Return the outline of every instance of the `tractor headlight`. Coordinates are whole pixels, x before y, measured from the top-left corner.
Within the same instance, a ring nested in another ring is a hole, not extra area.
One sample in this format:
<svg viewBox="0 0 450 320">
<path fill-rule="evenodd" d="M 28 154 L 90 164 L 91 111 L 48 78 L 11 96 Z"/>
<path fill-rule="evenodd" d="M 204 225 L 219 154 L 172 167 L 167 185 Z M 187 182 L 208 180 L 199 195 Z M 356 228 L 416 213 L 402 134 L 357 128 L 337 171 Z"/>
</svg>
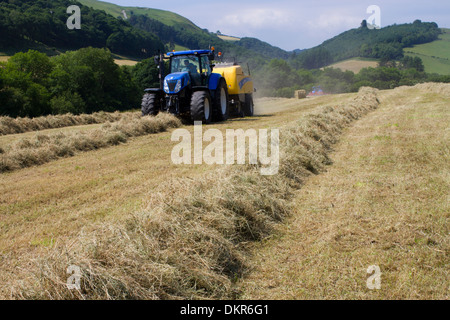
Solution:
<svg viewBox="0 0 450 320">
<path fill-rule="evenodd" d="M 164 91 L 167 93 L 169 93 L 169 88 L 167 80 L 165 80 L 164 83 Z"/>
<path fill-rule="evenodd" d="M 182 85 L 181 80 L 178 80 L 174 91 L 176 92 L 174 93 L 178 93 L 181 89 Z"/>
</svg>

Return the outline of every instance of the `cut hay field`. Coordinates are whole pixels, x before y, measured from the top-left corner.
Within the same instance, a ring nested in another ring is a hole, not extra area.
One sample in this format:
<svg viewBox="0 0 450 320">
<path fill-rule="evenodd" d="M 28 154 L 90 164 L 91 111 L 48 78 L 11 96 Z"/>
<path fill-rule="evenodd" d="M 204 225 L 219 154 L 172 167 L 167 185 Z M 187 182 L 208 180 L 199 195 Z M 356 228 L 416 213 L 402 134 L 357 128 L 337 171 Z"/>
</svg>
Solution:
<svg viewBox="0 0 450 320">
<path fill-rule="evenodd" d="M 139 61 L 123 59 L 114 59 L 114 61 L 117 65 L 122 66 L 135 66 Z"/>
<path fill-rule="evenodd" d="M 222 35 L 216 35 L 221 39 L 227 41 L 240 41 L 240 38 L 232 36 Z"/>
<path fill-rule="evenodd" d="M 132 138 L 128 143 L 79 154 L 41 165 L 1 174 L 0 187 L 0 250 L 1 254 L 0 291 L 2 297 L 20 298 L 23 294 L 19 279 L 32 279 L 40 268 L 37 264 L 20 275 L 16 273 L 17 267 L 40 261 L 56 262 L 55 258 L 48 258 L 47 254 L 52 251 L 78 241 L 80 234 L 93 234 L 104 225 L 120 223 L 132 219 L 136 214 L 148 208 L 152 201 L 171 191 L 167 186 L 167 181 L 175 181 L 174 185 L 179 186 L 180 195 L 187 191 L 182 181 L 194 179 L 208 173 L 214 173 L 217 168 L 210 166 L 177 166 L 171 163 L 170 158 L 171 150 L 174 143 L 170 141 L 170 132 Z M 300 118 L 307 113 L 324 104 L 339 102 L 354 96 L 354 94 L 322 97 L 301 101 L 293 99 L 264 99 L 256 103 L 256 116 L 248 119 L 235 119 L 219 124 L 214 124 L 214 128 L 225 130 L 229 128 L 266 128 L 279 127 Z M 192 126 L 185 127 L 192 132 Z"/>
<path fill-rule="evenodd" d="M 333 64 L 327 67 L 329 67 L 339 69 L 343 71 L 351 71 L 355 73 L 360 73 L 361 69 L 370 67 L 375 68 L 378 66 L 378 61 L 374 60 L 364 59 L 361 58 L 357 59 L 352 59 L 343 61 Z"/>
<path fill-rule="evenodd" d="M 139 112 L 114 112 L 110 113 L 106 112 L 95 112 L 97 113 L 76 115 L 71 114 L 42 116 L 34 118 L 20 118 L 22 117 L 14 118 L 6 116 L 0 116 L 0 137 L 6 135 L 15 138 L 22 136 L 11 136 L 17 134 L 47 130 L 47 129 L 64 128 L 74 126 L 78 126 L 94 124 L 100 124 L 108 122 L 115 122 L 125 118 L 129 120 L 139 118 L 141 113 Z M 2 140 L 8 140 L 8 137 Z"/>
<path fill-rule="evenodd" d="M 127 143 L 80 154 L 41 165 L 1 174 L 0 189 L 1 198 L 0 207 L 0 252 L 17 250 L 21 247 L 29 249 L 36 248 L 30 243 L 37 243 L 48 238 L 56 240 L 69 234 L 75 234 L 84 226 L 88 227 L 94 221 L 106 219 L 120 219 L 126 210 L 140 208 L 146 201 L 147 194 L 158 189 L 161 183 L 170 177 L 179 177 L 192 176 L 214 169 L 208 166 L 175 166 L 170 162 L 171 146 L 176 145 L 170 141 L 171 131 L 133 138 Z M 259 128 L 276 127 L 290 121 L 293 116 L 297 117 L 316 108 L 325 102 L 338 101 L 349 95 L 318 98 L 300 102 L 294 99 L 264 99 L 256 103 L 255 111 L 258 115 L 252 118 L 230 120 L 226 123 L 214 124 L 214 128 L 225 130 L 229 128 Z M 4 147 L 25 138 L 30 139 L 37 133 L 25 133 L 0 137 Z M 99 125 L 82 126 L 66 128 L 72 134 L 82 131 L 97 130 Z M 52 129 L 50 134 L 57 134 L 59 129 Z M 192 131 L 192 126 L 183 126 L 189 130 Z"/>
<path fill-rule="evenodd" d="M 315 190 L 309 181 L 318 181 L 335 167 L 349 167 L 354 173 L 363 164 L 379 167 L 379 176 L 392 159 L 388 156 L 372 159 L 370 155 L 387 150 L 367 142 L 388 143 L 388 130 L 399 130 L 404 122 L 389 122 L 380 127 L 374 119 L 386 119 L 386 112 L 393 110 L 395 115 L 409 112 L 407 119 L 417 124 L 424 118 L 426 124 L 409 131 L 410 135 L 431 136 L 430 130 L 440 130 L 448 115 L 443 104 L 449 98 L 442 95 L 449 90 L 435 85 L 425 88 L 378 92 L 367 90 L 357 94 L 330 95 L 311 99 L 263 99 L 256 101 L 256 116 L 204 126 L 203 130 L 250 129 L 281 128 L 281 142 L 280 175 L 264 178 L 253 166 L 174 165 L 170 159 L 172 149 L 171 132 L 175 129 L 149 135 L 131 137 L 124 143 L 87 152 L 82 152 L 44 164 L 0 174 L 0 297 L 8 299 L 111 299 L 232 298 L 270 296 L 276 299 L 291 298 L 289 280 L 282 280 L 283 272 L 276 276 L 279 282 L 265 272 L 271 268 L 263 262 L 284 265 L 287 261 L 278 260 L 285 252 L 268 259 L 272 245 L 283 247 L 280 241 L 294 232 L 298 221 L 314 220 L 311 226 L 317 251 L 310 251 L 317 261 L 308 265 L 312 273 L 322 277 L 311 278 L 310 297 L 329 298 L 322 290 L 335 275 L 330 265 L 340 255 L 339 246 L 325 246 L 328 251 L 320 251 L 320 245 L 335 238 L 324 231 L 342 231 L 342 239 L 358 248 L 360 238 L 346 237 L 348 228 L 355 227 L 353 234 L 366 226 L 366 218 L 351 220 L 353 224 L 337 225 L 329 230 L 325 228 L 328 215 L 320 209 L 329 202 L 314 203 L 308 199 L 321 196 L 326 189 Z M 373 229 L 382 249 L 391 244 L 394 255 L 398 245 L 409 250 L 401 251 L 402 264 L 415 266 L 418 275 L 424 275 L 423 290 L 431 290 L 427 269 L 416 261 L 418 257 L 427 261 L 437 281 L 442 277 L 441 251 L 448 250 L 446 218 L 440 192 L 430 204 L 431 191 L 422 198 L 419 193 L 426 191 L 424 183 L 436 182 L 432 190 L 437 191 L 445 187 L 441 180 L 449 177 L 436 169 L 448 170 L 448 149 L 439 149 L 446 162 L 437 162 L 433 147 L 443 147 L 446 135 L 441 134 L 434 144 L 421 144 L 420 155 L 431 155 L 428 160 L 413 168 L 418 172 L 428 171 L 434 173 L 423 183 L 402 185 L 413 197 L 398 197 L 406 209 L 419 207 L 420 216 L 402 214 L 400 218 L 407 228 L 407 235 L 424 232 L 431 240 L 423 236 L 418 239 L 417 251 L 410 251 L 400 232 L 397 238 L 384 238 L 383 230 Z M 372 197 L 371 188 L 381 197 L 376 179 L 357 175 L 359 180 L 351 182 L 363 191 L 358 200 L 363 215 L 366 201 L 387 214 L 383 222 L 395 221 L 395 215 Z M 83 274 L 82 291 L 69 291 L 65 285 L 68 265 L 80 266 Z M 335 156 L 343 152 L 346 159 L 354 154 L 365 163 L 340 163 Z M 325 194 L 354 195 L 355 189 L 347 190 L 330 186 Z M 335 198 L 334 206 L 349 208 L 354 200 Z M 405 183 L 411 178 L 406 172 L 410 168 L 406 165 L 396 179 Z M 338 266 L 345 272 L 355 273 L 355 266 L 344 261 Z M 343 131 L 342 139 L 331 159 L 327 155 Z M 413 150 L 403 156 L 404 163 L 418 159 Z M 290 243 L 292 249 L 303 248 L 305 239 Z M 411 104 L 415 106 L 430 106 L 418 112 L 406 107 Z M 341 289 L 350 294 L 360 294 L 357 287 Z M 98 130 L 97 125 L 81 127 L 83 131 Z M 342 151 L 348 144 L 354 147 L 349 153 Z M 266 273 L 264 280 L 257 279 L 259 271 Z M 325 275 L 324 266 L 330 269 L 330 279 Z M 385 270 L 384 259 L 376 262 Z M 343 129 L 364 115 L 349 129 Z M 376 95 L 381 103 L 376 111 Z M 181 126 L 192 133 L 192 126 Z M 285 272 L 291 280 L 297 276 Z M 72 133 L 76 133 L 78 127 L 71 127 Z M 442 90 L 431 95 L 430 90 Z M 301 213 L 300 208 L 312 212 Z M 422 207 L 429 206 L 428 214 Z M 436 250 L 427 251 L 427 245 Z M 345 187 L 343 179 L 338 185 Z M 435 222 L 429 214 L 437 216 Z M 397 297 L 386 293 L 387 298 Z"/>
<path fill-rule="evenodd" d="M 287 223 L 281 225 L 273 237 L 253 247 L 252 271 L 240 284 L 244 299 L 449 299 L 450 207 L 449 197 L 450 185 L 450 108 L 450 85 L 425 85 L 408 88 L 402 88 L 379 92 L 381 107 L 347 130 L 331 155 L 333 163 L 325 173 L 309 179 L 295 197 L 292 216 Z M 366 284 L 369 275 L 366 270 L 372 265 L 379 265 L 381 273 L 381 290 L 369 290 Z"/>
</svg>

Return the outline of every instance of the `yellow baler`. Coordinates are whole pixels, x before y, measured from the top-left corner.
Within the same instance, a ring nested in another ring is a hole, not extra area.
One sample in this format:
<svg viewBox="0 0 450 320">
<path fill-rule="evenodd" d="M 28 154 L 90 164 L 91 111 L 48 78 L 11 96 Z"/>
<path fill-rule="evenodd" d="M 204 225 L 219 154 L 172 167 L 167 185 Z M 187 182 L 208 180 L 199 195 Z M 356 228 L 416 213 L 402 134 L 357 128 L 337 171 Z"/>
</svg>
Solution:
<svg viewBox="0 0 450 320">
<path fill-rule="evenodd" d="M 253 112 L 254 108 L 253 103 L 253 95 L 254 89 L 253 82 L 250 76 L 245 75 L 241 66 L 234 64 L 218 64 L 214 67 L 213 72 L 220 74 L 225 78 L 228 90 L 231 110 L 235 109 L 233 113 L 242 116 L 253 116 Z"/>
</svg>

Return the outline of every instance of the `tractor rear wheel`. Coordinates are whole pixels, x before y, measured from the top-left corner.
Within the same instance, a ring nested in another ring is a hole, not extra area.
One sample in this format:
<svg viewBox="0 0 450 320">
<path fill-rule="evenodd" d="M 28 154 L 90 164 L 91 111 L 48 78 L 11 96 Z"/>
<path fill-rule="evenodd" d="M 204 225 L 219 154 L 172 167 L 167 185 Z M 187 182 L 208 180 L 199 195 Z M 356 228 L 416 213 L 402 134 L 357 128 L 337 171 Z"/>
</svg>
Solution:
<svg viewBox="0 0 450 320">
<path fill-rule="evenodd" d="M 158 114 L 160 110 L 159 102 L 157 98 L 157 95 L 153 93 L 145 93 L 143 97 L 141 105 L 142 116 L 152 115 L 154 116 Z"/>
<path fill-rule="evenodd" d="M 209 92 L 205 91 L 195 91 L 192 96 L 190 107 L 191 119 L 194 121 L 201 121 L 206 124 L 211 123 L 212 113 L 212 109 L 211 98 Z"/>
<path fill-rule="evenodd" d="M 246 94 L 245 97 L 244 113 L 245 116 L 253 116 L 254 112 L 254 108 L 253 99 L 251 94 Z"/>
<path fill-rule="evenodd" d="M 229 115 L 229 111 L 228 92 L 227 88 L 226 83 L 223 79 L 221 79 L 215 93 L 213 105 L 214 107 L 214 121 L 225 121 L 228 119 Z"/>
</svg>

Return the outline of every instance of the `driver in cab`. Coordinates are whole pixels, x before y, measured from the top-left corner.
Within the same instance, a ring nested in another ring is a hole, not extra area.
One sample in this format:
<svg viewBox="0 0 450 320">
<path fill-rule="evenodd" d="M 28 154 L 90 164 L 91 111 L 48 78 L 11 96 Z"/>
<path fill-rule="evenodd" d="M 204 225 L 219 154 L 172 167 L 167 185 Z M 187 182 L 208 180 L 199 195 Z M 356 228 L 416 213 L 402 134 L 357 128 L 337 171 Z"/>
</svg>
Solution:
<svg viewBox="0 0 450 320">
<path fill-rule="evenodd" d="M 185 70 L 191 73 L 198 73 L 197 68 L 194 64 L 190 63 L 189 60 L 184 60 Z"/>
</svg>

